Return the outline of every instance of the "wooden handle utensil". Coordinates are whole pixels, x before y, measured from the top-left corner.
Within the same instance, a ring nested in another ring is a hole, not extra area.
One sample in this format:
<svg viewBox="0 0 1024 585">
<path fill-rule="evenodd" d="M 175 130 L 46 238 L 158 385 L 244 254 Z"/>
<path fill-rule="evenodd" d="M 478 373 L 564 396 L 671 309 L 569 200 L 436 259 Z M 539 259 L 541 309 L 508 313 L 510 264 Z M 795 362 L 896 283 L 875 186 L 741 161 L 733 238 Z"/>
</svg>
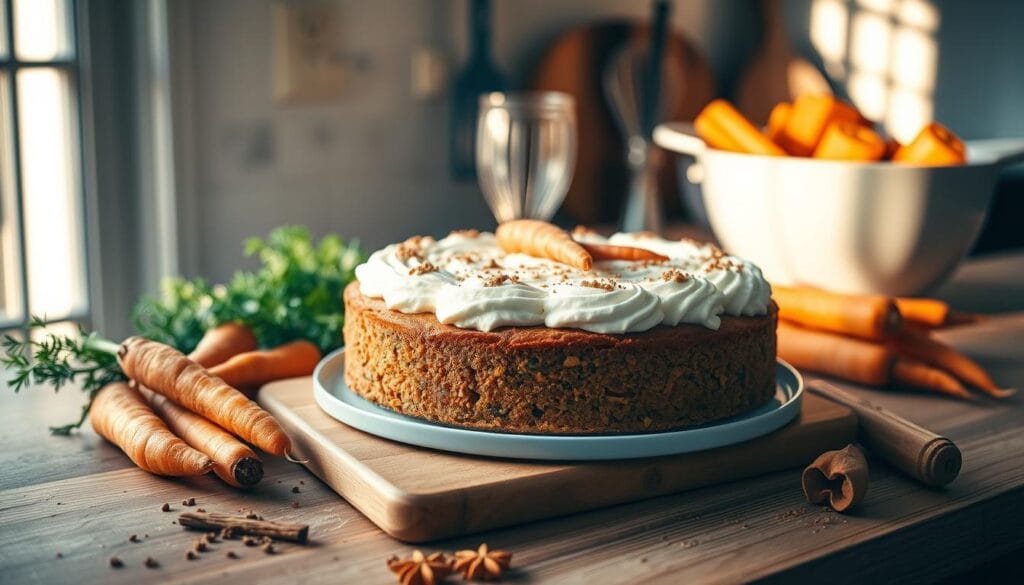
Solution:
<svg viewBox="0 0 1024 585">
<path fill-rule="evenodd" d="M 859 435 L 861 443 L 882 459 L 924 484 L 936 487 L 948 484 L 958 476 L 962 465 L 962 455 L 958 447 L 950 440 L 925 429 L 887 410 L 865 398 L 854 395 L 826 382 L 816 380 L 808 384 L 808 389 L 824 397 L 849 407 L 857 414 L 859 422 Z"/>
</svg>

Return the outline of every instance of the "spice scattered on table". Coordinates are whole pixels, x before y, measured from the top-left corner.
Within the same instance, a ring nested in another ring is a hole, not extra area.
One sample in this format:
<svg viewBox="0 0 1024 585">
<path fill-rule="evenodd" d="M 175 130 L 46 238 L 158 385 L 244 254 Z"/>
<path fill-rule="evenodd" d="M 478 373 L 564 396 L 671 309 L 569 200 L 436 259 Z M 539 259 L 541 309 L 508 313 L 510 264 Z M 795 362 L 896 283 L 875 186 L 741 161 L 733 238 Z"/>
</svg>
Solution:
<svg viewBox="0 0 1024 585">
<path fill-rule="evenodd" d="M 208 551 L 208 546 L 207 541 L 203 539 L 199 539 L 193 543 L 193 551 L 200 553 Z"/>
<path fill-rule="evenodd" d="M 291 490 L 293 494 L 294 493 L 300 493 L 300 488 L 297 486 L 293 486 Z"/>
<path fill-rule="evenodd" d="M 294 501 L 291 503 L 291 507 L 296 509 L 300 507 L 300 505 L 299 501 Z"/>
<path fill-rule="evenodd" d="M 192 550 L 188 550 L 185 555 L 187 560 L 196 560 L 200 557 L 197 553 Z"/>
<path fill-rule="evenodd" d="M 144 563 L 145 567 L 151 569 L 155 569 L 160 567 L 159 562 L 155 559 L 151 557 L 147 557 Z"/>
<path fill-rule="evenodd" d="M 225 554 L 226 558 L 235 559 L 236 559 L 240 558 L 238 554 L 234 551 L 228 550 Z"/>
<path fill-rule="evenodd" d="M 200 507 L 198 509 L 197 507 L 197 512 L 204 513 L 207 511 L 204 508 Z"/>
<path fill-rule="evenodd" d="M 110 567 L 115 568 L 120 568 L 124 567 L 123 561 L 119 557 L 113 556 L 109 558 L 109 563 Z"/>
<path fill-rule="evenodd" d="M 817 504 L 827 501 L 835 511 L 842 512 L 854 506 L 862 500 L 867 493 L 869 480 L 868 465 L 863 453 L 855 446 L 851 444 L 841 450 L 827 452 L 818 457 L 813 463 L 804 470 L 801 480 L 804 492 L 809 502 Z"/>
<path fill-rule="evenodd" d="M 455 552 L 453 567 L 455 571 L 461 573 L 466 580 L 492 580 L 500 578 L 502 572 L 510 568 L 512 553 L 499 550 L 489 550 L 487 543 L 483 543 L 475 550 L 464 550 Z"/>
<path fill-rule="evenodd" d="M 414 550 L 411 557 L 407 559 L 400 559 L 395 556 L 389 557 L 386 561 L 387 566 L 395 575 L 401 585 L 434 585 L 442 581 L 453 572 L 452 562 L 442 553 L 438 552 L 426 556 L 419 550 Z"/>
<path fill-rule="evenodd" d="M 242 543 L 246 546 L 251 547 L 256 546 L 260 543 L 255 537 L 247 536 L 242 539 Z"/>
<path fill-rule="evenodd" d="M 185 506 L 193 506 L 197 503 L 194 497 L 190 497 L 182 501 L 182 505 Z"/>
<path fill-rule="evenodd" d="M 140 540 L 137 534 L 131 534 L 128 538 L 129 542 L 136 543 L 140 542 Z"/>
<path fill-rule="evenodd" d="M 269 554 L 276 554 L 277 550 L 273 543 L 274 542 L 265 542 L 261 547 L 264 553 Z"/>
<path fill-rule="evenodd" d="M 167 512 L 171 511 L 171 507 L 170 507 L 169 503 L 164 503 L 161 508 L 162 513 L 163 512 Z"/>
</svg>

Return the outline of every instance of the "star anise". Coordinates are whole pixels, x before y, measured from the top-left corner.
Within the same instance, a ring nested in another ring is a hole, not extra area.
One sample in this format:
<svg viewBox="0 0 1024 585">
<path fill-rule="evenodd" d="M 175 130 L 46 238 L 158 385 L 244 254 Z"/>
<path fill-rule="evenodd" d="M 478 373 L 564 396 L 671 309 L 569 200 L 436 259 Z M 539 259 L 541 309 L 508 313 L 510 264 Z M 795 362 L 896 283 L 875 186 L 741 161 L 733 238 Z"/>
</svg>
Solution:
<svg viewBox="0 0 1024 585">
<path fill-rule="evenodd" d="M 386 562 L 388 567 L 396 576 L 401 585 L 434 585 L 443 580 L 453 572 L 451 562 L 444 554 L 439 552 L 425 556 L 420 550 L 415 550 L 410 559 L 400 559 L 394 556 L 389 557 Z"/>
<path fill-rule="evenodd" d="M 463 574 L 464 578 L 468 580 L 492 580 L 500 578 L 502 571 L 510 569 L 512 553 L 498 550 L 490 550 L 485 542 L 476 550 L 464 550 L 456 552 L 453 566 L 455 571 Z"/>
</svg>

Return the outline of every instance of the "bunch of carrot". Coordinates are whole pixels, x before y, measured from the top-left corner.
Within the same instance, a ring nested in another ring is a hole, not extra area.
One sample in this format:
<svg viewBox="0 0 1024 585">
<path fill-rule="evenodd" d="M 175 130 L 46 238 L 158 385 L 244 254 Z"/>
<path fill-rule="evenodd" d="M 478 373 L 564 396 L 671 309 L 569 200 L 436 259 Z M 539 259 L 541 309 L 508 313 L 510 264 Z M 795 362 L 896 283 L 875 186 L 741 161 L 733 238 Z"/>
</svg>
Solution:
<svg viewBox="0 0 1024 585">
<path fill-rule="evenodd" d="M 775 106 L 763 131 L 757 128 L 728 102 L 720 99 L 710 102 L 695 119 L 695 127 L 707 144 L 716 149 L 771 156 L 793 156 L 852 161 L 877 161 L 886 160 L 898 163 L 921 165 L 955 165 L 964 163 L 966 159 L 964 143 L 945 126 L 935 123 L 926 124 L 909 144 L 902 145 L 892 138 L 886 140 L 875 129 L 872 123 L 853 106 L 830 95 L 803 95 L 791 102 L 782 102 Z"/>
<path fill-rule="evenodd" d="M 122 371 L 129 381 L 108 384 L 98 391 L 90 409 L 90 419 L 96 432 L 119 447 L 141 468 L 155 474 L 171 476 L 194 476 L 212 471 L 225 482 L 236 487 L 247 487 L 259 482 L 263 475 L 262 463 L 249 444 L 275 455 L 290 457 L 291 441 L 274 418 L 249 398 L 246 392 L 270 381 L 310 374 L 320 358 L 319 348 L 308 341 L 299 340 L 268 350 L 258 350 L 255 337 L 246 325 L 228 323 L 209 330 L 194 351 L 187 356 L 168 345 L 140 337 L 132 337 L 120 344 L 99 340 L 98 349 L 116 353 Z"/>
<path fill-rule="evenodd" d="M 970 358 L 932 336 L 933 329 L 964 320 L 943 302 L 925 298 L 893 298 L 881 295 L 843 295 L 810 288 L 773 285 L 773 297 L 779 308 L 778 355 L 795 366 L 870 386 L 907 385 L 965 399 L 972 397 L 967 387 L 972 387 L 992 397 L 1004 399 L 1015 391 L 1000 388 L 980 365 Z"/>
</svg>

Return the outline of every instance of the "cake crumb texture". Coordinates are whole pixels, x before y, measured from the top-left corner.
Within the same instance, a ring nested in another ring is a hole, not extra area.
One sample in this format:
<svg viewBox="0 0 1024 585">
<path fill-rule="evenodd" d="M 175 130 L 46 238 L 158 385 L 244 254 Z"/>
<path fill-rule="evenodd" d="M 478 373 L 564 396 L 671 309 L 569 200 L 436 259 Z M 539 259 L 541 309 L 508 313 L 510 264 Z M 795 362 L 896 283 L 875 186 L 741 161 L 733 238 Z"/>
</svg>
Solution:
<svg viewBox="0 0 1024 585">
<path fill-rule="evenodd" d="M 717 332 L 697 325 L 661 326 L 640 333 L 609 335 L 576 330 L 539 327 L 515 327 L 483 332 L 440 324 L 432 314 L 405 314 L 387 309 L 382 301 L 362 295 L 356 282 L 345 288 L 345 376 L 348 386 L 359 395 L 395 412 L 442 423 L 496 431 L 561 434 L 659 431 L 702 424 L 742 413 L 768 402 L 775 393 L 775 345 L 776 307 L 763 317 L 723 317 Z"/>
</svg>

